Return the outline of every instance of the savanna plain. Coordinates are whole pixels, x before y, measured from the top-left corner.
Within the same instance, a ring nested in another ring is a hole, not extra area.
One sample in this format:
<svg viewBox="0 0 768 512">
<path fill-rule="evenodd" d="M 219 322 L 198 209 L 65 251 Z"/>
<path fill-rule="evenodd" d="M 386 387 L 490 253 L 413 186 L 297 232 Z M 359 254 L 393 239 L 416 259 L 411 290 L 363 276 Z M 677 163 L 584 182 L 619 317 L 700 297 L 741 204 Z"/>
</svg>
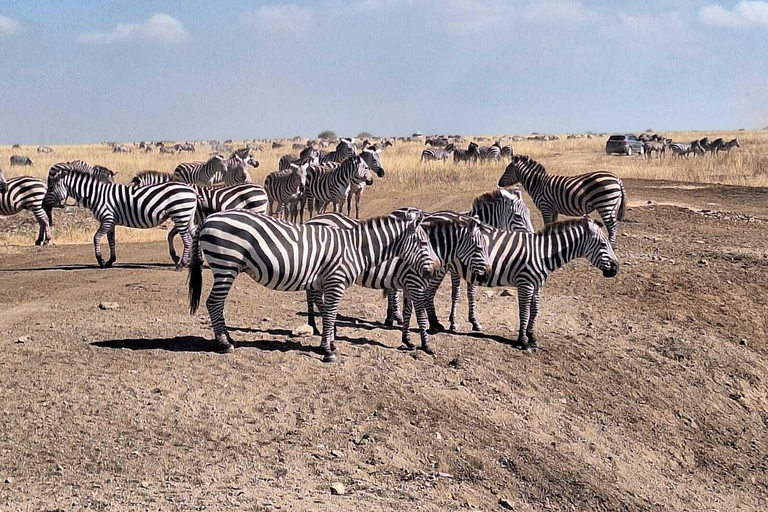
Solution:
<svg viewBox="0 0 768 512">
<path fill-rule="evenodd" d="M 611 280 L 581 259 L 554 273 L 544 289 L 538 331 L 541 349 L 529 355 L 515 347 L 517 312 L 515 290 L 485 289 L 478 296 L 483 333 L 471 333 L 462 298 L 460 333 L 434 335 L 435 356 L 401 350 L 399 330 L 383 325 L 386 303 L 379 292 L 352 286 L 342 300 L 338 364 L 322 364 L 318 337 L 292 337 L 292 330 L 305 323 L 305 295 L 272 292 L 240 276 L 227 303 L 227 318 L 236 346 L 232 355 L 212 353 L 207 315 L 188 315 L 186 272 L 173 271 L 165 242 L 168 226 L 147 231 L 117 228 L 118 260 L 113 269 L 97 269 L 90 241 L 97 227 L 89 212 L 75 207 L 54 211 L 53 246 L 35 247 L 37 225 L 27 212 L 0 221 L 0 511 L 127 510 L 484 510 L 761 511 L 768 507 L 768 131 L 716 133 L 727 139 L 738 136 L 742 146 L 719 158 L 661 159 L 605 156 L 605 138 L 512 142 L 516 153 L 531 155 L 555 174 L 576 174 L 598 169 L 612 170 L 624 180 L 629 198 L 628 220 L 620 224 L 617 251 L 622 268 Z M 431 210 L 467 210 L 473 198 L 494 187 L 506 164 L 419 163 L 423 144 L 398 142 L 380 155 L 386 174 L 364 193 L 363 218 L 408 205 Z M 181 161 L 205 158 L 199 149 L 197 155 L 113 154 L 106 145 L 54 146 L 55 155 L 38 155 L 33 146 L 0 148 L 6 176 L 30 174 L 44 179 L 51 164 L 79 158 L 118 171 L 117 182 L 127 183 L 136 172 L 148 169 L 171 171 Z M 265 146 L 252 177 L 259 184 L 288 150 Z M 438 295 L 438 313 L 446 319 L 450 291 L 445 283 Z M 10 154 L 28 155 L 34 166 L 8 168 Z M 674 141 L 690 141 L 713 133 L 673 133 Z M 536 227 L 542 227 L 541 215 L 526 195 Z M 203 290 L 207 296 L 212 280 L 206 269 Z M 104 302 L 117 303 L 116 309 L 99 309 Z"/>
</svg>

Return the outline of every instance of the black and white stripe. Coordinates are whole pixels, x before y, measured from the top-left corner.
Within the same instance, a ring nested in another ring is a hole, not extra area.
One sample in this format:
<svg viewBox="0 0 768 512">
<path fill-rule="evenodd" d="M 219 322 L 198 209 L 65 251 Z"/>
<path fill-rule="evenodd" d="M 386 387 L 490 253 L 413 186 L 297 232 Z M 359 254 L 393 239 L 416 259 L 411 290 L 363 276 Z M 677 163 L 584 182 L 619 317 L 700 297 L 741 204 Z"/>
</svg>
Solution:
<svg viewBox="0 0 768 512">
<path fill-rule="evenodd" d="M 438 263 L 427 236 L 420 226 L 422 216 L 407 212 L 368 220 L 351 229 L 339 229 L 322 226 L 287 223 L 268 216 L 239 210 L 210 215 L 194 238 L 189 283 L 190 313 L 198 309 L 202 286 L 202 263 L 198 256 L 197 243 L 213 272 L 214 284 L 206 303 L 219 350 L 232 351 L 223 313 L 224 305 L 234 280 L 240 272 L 245 272 L 260 285 L 279 291 L 310 291 L 322 293 L 324 300 L 322 346 L 326 362 L 336 361 L 335 324 L 339 304 L 344 292 L 364 270 L 393 257 L 400 257 L 426 277 L 433 272 Z M 313 303 L 308 301 L 310 320 L 314 317 Z"/>
<path fill-rule="evenodd" d="M 335 211 L 341 211 L 343 203 L 350 191 L 352 184 L 360 184 L 373 185 L 373 180 L 371 170 L 361 156 L 352 156 L 340 163 L 331 162 L 308 167 L 304 198 L 305 199 L 310 219 L 316 208 L 318 213 L 323 213 L 328 203 L 332 203 Z M 303 204 L 301 214 L 303 221 Z"/>
<path fill-rule="evenodd" d="M 323 164 L 334 162 L 339 163 L 356 154 L 353 144 L 351 139 L 341 138 L 335 149 L 336 150 L 327 153 L 323 152 L 320 153 L 320 163 Z"/>
<path fill-rule="evenodd" d="M 46 186 L 41 180 L 31 177 L 18 177 L 7 179 L 0 168 L 0 215 L 7 216 L 15 215 L 23 210 L 30 211 L 39 224 L 39 234 L 35 245 L 47 245 L 50 241 L 50 226 L 51 222 L 50 211 L 46 212 L 43 207 L 43 200 L 47 191 Z"/>
<path fill-rule="evenodd" d="M 598 171 L 575 176 L 548 175 L 544 166 L 529 157 L 517 155 L 508 166 L 498 182 L 499 187 L 510 186 L 520 182 L 541 212 L 546 225 L 556 222 L 559 214 L 570 216 L 582 216 L 597 210 L 607 227 L 611 244 L 615 246 L 618 222 L 624 219 L 627 202 L 626 193 L 622 180 L 612 173 L 605 171 Z"/>
<path fill-rule="evenodd" d="M 134 187 L 117 184 L 100 182 L 88 173 L 72 170 L 60 170 L 56 169 L 49 172 L 47 193 L 43 202 L 44 208 L 62 207 L 68 197 L 72 197 L 80 205 L 89 209 L 100 224 L 94 238 L 94 248 L 97 261 L 101 267 L 109 267 L 116 261 L 115 242 L 115 225 L 144 229 L 158 226 L 170 218 L 184 241 L 184 253 L 179 266 L 185 266 L 189 260 L 190 236 L 198 201 L 196 191 L 189 186 L 181 183 L 165 183 L 143 187 Z M 101 238 L 107 234 L 111 253 L 109 260 L 105 262 L 101 253 Z"/>
<path fill-rule="evenodd" d="M 444 148 L 432 147 L 424 149 L 422 152 L 420 161 L 423 162 L 440 161 L 444 161 L 448 160 L 451 156 L 455 148 L 453 144 L 447 144 Z"/>
<path fill-rule="evenodd" d="M 381 164 L 380 151 L 375 145 L 371 145 L 361 151 L 360 156 L 372 172 L 376 174 L 379 178 L 384 178 L 385 172 Z M 361 198 L 367 183 L 354 181 L 350 185 L 350 189 L 347 195 L 347 215 L 351 217 L 351 204 L 353 195 L 355 199 L 355 218 L 359 220 L 359 211 Z"/>
<path fill-rule="evenodd" d="M 497 161 L 501 159 L 501 147 L 498 141 L 490 146 L 483 146 L 479 147 L 478 151 L 478 155 L 481 162 L 486 162 L 490 160 Z"/>
<path fill-rule="evenodd" d="M 271 173 L 265 178 L 264 185 L 268 198 L 268 206 L 267 210 L 270 215 L 275 215 L 279 218 L 285 220 L 287 209 L 295 202 L 300 200 L 305 188 L 309 163 L 301 165 L 295 164 L 290 164 L 290 172 L 279 171 Z M 273 203 L 277 204 L 277 208 L 273 208 Z M 295 217 L 290 220 L 295 221 Z"/>
<path fill-rule="evenodd" d="M 20 155 L 12 155 L 10 158 L 10 166 L 32 166 L 33 164 L 32 160 L 29 157 Z"/>
<path fill-rule="evenodd" d="M 469 162 L 475 163 L 479 160 L 479 148 L 477 144 L 473 142 L 471 142 L 466 150 L 458 148 L 455 148 L 453 152 L 454 159 L 454 163 L 464 162 L 471 163 Z"/>
<path fill-rule="evenodd" d="M 476 280 L 481 281 L 489 271 L 489 263 L 487 249 L 487 240 L 478 222 L 473 218 L 453 212 L 438 212 L 426 216 L 422 225 L 428 236 L 442 268 L 454 264 L 454 260 L 459 261 L 468 268 Z M 372 267 L 365 268 L 355 283 L 368 288 L 386 290 L 388 298 L 388 310 L 387 325 L 392 325 L 394 318 L 389 316 L 394 306 L 392 302 L 397 300 L 397 290 L 404 290 L 406 295 L 406 314 L 402 329 L 402 342 L 410 348 L 414 348 L 409 339 L 409 329 L 411 309 L 410 304 L 415 306 L 422 348 L 429 353 L 433 353 L 430 348 L 427 334 L 428 320 L 426 309 L 427 294 L 431 281 L 424 278 L 400 258 L 392 258 Z M 309 220 L 307 225 L 324 225 L 333 227 L 350 229 L 359 225 L 360 221 L 335 213 L 326 213 Z M 316 292 L 308 293 L 308 300 L 312 300 L 316 304 L 322 305 L 322 295 Z M 317 333 L 317 327 L 312 323 L 313 330 Z"/>
<path fill-rule="evenodd" d="M 238 150 L 226 161 L 221 155 L 214 155 L 206 162 L 190 162 L 179 164 L 174 171 L 174 181 L 200 185 L 214 185 L 222 182 L 227 185 L 252 182 L 247 166 L 258 167 L 258 163 L 249 153 L 249 148 Z"/>
<path fill-rule="evenodd" d="M 599 223 L 586 217 L 552 224 L 534 234 L 492 229 L 489 236 L 489 250 L 491 262 L 491 274 L 485 282 L 476 284 L 487 287 L 517 287 L 518 292 L 519 322 L 518 344 L 524 349 L 538 347 L 535 331 L 535 324 L 540 307 L 540 291 L 550 274 L 575 258 L 585 257 L 607 277 L 614 277 L 619 271 L 618 260 Z M 469 322 L 479 327 L 476 315 L 476 297 L 473 292 L 469 298 Z M 471 283 L 472 278 L 468 269 L 462 267 L 459 272 Z"/>
</svg>

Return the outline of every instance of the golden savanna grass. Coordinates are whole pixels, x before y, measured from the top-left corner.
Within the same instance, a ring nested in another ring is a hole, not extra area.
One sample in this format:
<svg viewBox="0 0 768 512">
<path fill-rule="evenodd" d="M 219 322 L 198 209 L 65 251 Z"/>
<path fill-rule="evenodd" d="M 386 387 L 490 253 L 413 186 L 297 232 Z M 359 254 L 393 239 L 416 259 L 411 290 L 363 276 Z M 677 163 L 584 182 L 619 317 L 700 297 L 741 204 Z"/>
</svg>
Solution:
<svg viewBox="0 0 768 512">
<path fill-rule="evenodd" d="M 738 137 L 742 147 L 734 149 L 729 156 L 722 155 L 717 159 L 706 157 L 679 159 L 669 154 L 665 159 L 607 156 L 604 151 L 606 137 L 567 139 L 564 134 L 559 140 L 547 142 L 529 141 L 511 142 L 517 154 L 528 154 L 545 165 L 549 172 L 572 175 L 599 169 L 609 170 L 624 178 L 663 180 L 702 183 L 716 183 L 763 187 L 768 186 L 768 131 L 742 132 L 677 132 L 664 134 L 676 141 L 691 141 L 705 136 L 729 138 Z M 385 178 L 376 180 L 375 186 L 365 192 L 367 199 L 397 195 L 398 191 L 481 189 L 494 187 L 506 163 L 495 163 L 473 166 L 449 162 L 421 164 L 420 159 L 424 144 L 397 142 L 382 153 L 382 162 L 386 172 Z M 54 146 L 55 154 L 37 154 L 35 145 L 14 149 L 9 146 L 0 146 L 1 166 L 7 176 L 30 175 L 45 179 L 50 166 L 57 162 L 81 159 L 89 163 L 103 165 L 118 172 L 117 181 L 125 184 L 138 172 L 149 169 L 170 172 L 181 162 L 207 159 L 209 147 L 201 146 L 195 154 L 162 155 L 157 152 L 146 153 L 134 146 L 130 154 L 114 153 L 106 144 Z M 264 176 L 277 169 L 278 158 L 292 151 L 288 142 L 285 147 L 274 149 L 268 144 L 263 144 L 265 150 L 255 153 L 260 163 L 259 168 L 250 170 L 255 183 L 263 183 Z M 80 227 L 54 231 L 55 243 L 89 243 L 96 228 L 94 224 Z M 119 242 L 163 240 L 166 233 L 164 229 L 138 230 L 118 228 Z M 8 159 L 11 154 L 28 155 L 35 164 L 31 167 L 9 167 Z M 29 244 L 28 235 L 0 234 L 0 245 Z M 236 147 L 242 147 L 245 143 L 241 141 Z M 492 143 L 484 140 L 480 145 Z"/>
</svg>

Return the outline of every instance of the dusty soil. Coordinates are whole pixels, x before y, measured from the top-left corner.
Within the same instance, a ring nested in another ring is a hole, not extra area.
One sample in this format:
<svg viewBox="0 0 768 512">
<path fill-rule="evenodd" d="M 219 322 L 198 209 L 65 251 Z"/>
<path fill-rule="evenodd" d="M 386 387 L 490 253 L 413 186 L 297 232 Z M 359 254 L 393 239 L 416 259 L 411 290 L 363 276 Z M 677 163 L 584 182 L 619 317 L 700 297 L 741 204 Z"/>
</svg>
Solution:
<svg viewBox="0 0 768 512">
<path fill-rule="evenodd" d="M 768 190 L 627 180 L 634 222 L 621 224 L 618 253 L 623 265 L 617 278 L 605 279 L 582 259 L 557 272 L 545 288 L 539 332 L 543 350 L 527 355 L 508 344 L 517 327 L 516 298 L 481 293 L 480 314 L 486 334 L 436 335 L 437 357 L 399 350 L 399 332 L 382 326 L 385 304 L 379 292 L 351 288 L 342 304 L 341 362 L 321 364 L 317 338 L 291 338 L 291 330 L 303 323 L 303 294 L 275 294 L 241 276 L 228 303 L 227 317 L 238 346 L 232 355 L 209 353 L 207 317 L 186 314 L 186 273 L 171 270 L 164 243 L 120 244 L 117 268 L 97 270 L 90 245 L 0 247 L 0 510 L 502 510 L 501 499 L 515 510 L 765 510 L 768 506 Z M 458 195 L 368 197 L 364 211 L 371 215 L 407 203 L 430 209 L 465 208 L 478 189 Z M 444 317 L 448 314 L 446 285 L 439 296 Z M 334 481 L 346 486 L 342 497 L 329 492 Z M 102 301 L 119 303 L 118 310 L 100 310 Z M 206 295 L 212 279 L 204 274 Z"/>
</svg>

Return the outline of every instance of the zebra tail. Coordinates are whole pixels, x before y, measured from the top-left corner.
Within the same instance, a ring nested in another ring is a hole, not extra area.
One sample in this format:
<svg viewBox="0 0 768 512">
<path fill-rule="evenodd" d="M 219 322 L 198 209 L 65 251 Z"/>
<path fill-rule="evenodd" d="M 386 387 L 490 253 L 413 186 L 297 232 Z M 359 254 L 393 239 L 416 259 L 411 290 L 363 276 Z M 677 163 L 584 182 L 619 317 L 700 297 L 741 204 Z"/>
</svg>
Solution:
<svg viewBox="0 0 768 512">
<path fill-rule="evenodd" d="M 617 221 L 623 221 L 625 217 L 626 213 L 627 200 L 626 191 L 623 183 L 619 178 L 619 182 L 621 190 L 621 197 L 617 217 Z"/>
<path fill-rule="evenodd" d="M 202 289 L 202 261 L 199 255 L 199 239 L 202 226 L 200 226 L 195 231 L 192 238 L 189 273 L 188 276 L 188 287 L 189 311 L 191 315 L 195 314 L 199 307 Z"/>
</svg>

